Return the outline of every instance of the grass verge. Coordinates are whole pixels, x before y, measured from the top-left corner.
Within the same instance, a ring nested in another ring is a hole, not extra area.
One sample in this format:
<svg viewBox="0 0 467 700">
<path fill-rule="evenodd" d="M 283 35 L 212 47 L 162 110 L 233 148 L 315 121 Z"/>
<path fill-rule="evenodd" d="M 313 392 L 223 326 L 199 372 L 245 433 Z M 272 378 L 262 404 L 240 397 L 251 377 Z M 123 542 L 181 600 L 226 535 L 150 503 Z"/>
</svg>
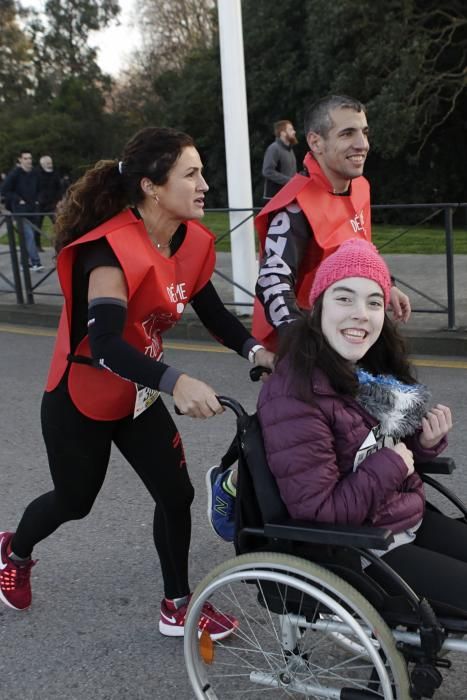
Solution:
<svg viewBox="0 0 467 700">
<path fill-rule="evenodd" d="M 400 226 L 375 224 L 373 228 L 373 241 L 383 254 L 445 254 L 445 233 L 443 227 L 429 226 Z M 203 220 L 203 224 L 219 237 L 226 233 L 229 229 L 229 218 L 227 213 L 221 212 L 207 212 Z M 457 228 L 453 232 L 454 248 L 454 254 L 467 254 L 467 229 Z M 47 217 L 44 228 L 43 245 L 47 247 L 50 243 L 52 232 L 51 223 Z M 226 235 L 216 246 L 216 250 L 222 252 L 230 252 L 230 235 Z M 0 238 L 0 243 L 7 244 L 7 236 L 3 234 Z"/>
<path fill-rule="evenodd" d="M 445 254 L 445 232 L 443 227 L 427 226 L 420 227 L 385 225 L 375 224 L 372 231 L 373 241 L 383 254 Z M 208 212 L 203 219 L 203 224 L 219 237 L 229 230 L 229 221 L 227 213 Z M 454 254 L 467 254 L 467 229 L 456 228 L 453 233 L 454 247 Z M 226 237 L 216 245 L 216 250 L 224 252 L 230 252 L 230 236 Z"/>
</svg>

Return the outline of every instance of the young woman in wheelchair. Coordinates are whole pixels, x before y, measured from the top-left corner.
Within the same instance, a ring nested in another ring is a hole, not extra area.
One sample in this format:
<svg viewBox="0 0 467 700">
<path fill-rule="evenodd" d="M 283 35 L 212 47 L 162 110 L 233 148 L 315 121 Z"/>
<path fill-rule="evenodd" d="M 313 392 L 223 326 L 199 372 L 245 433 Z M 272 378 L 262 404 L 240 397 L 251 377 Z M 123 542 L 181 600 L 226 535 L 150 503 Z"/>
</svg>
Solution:
<svg viewBox="0 0 467 700">
<path fill-rule="evenodd" d="M 354 239 L 345 243 L 320 265 L 310 294 L 311 312 L 294 323 L 279 354 L 275 371 L 261 389 L 258 410 L 268 462 L 290 516 L 316 522 L 383 527 L 393 531 L 395 541 L 387 552 L 377 552 L 420 596 L 467 611 L 467 529 L 465 524 L 425 507 L 424 487 L 415 467 L 433 458 L 445 449 L 452 422 L 450 408 L 439 404 L 429 409 L 430 394 L 426 387 L 415 381 L 402 340 L 384 311 L 388 304 L 391 279 L 385 263 L 372 244 Z M 366 572 L 378 580 L 379 572 L 371 565 Z"/>
</svg>

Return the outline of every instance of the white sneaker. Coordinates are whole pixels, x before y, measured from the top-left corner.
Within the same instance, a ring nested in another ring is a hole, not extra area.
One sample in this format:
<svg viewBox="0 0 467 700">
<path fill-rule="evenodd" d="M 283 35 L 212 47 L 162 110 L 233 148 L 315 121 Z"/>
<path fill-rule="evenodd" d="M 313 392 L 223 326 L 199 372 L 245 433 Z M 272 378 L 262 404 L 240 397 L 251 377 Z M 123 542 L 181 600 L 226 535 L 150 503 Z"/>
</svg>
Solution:
<svg viewBox="0 0 467 700">
<path fill-rule="evenodd" d="M 44 266 L 41 264 L 35 264 L 37 265 L 32 265 L 30 269 L 34 272 L 40 272 L 44 270 Z"/>
</svg>

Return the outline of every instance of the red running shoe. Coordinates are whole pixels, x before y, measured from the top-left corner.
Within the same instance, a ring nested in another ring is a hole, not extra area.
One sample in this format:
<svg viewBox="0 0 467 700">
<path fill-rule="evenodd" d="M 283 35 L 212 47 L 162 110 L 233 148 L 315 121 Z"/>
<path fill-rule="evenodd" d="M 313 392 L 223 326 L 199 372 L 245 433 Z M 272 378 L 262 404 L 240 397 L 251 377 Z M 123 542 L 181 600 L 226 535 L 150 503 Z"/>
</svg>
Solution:
<svg viewBox="0 0 467 700">
<path fill-rule="evenodd" d="M 32 595 L 31 593 L 30 576 L 32 567 L 35 563 L 32 559 L 22 563 L 16 563 L 9 557 L 8 553 L 9 545 L 14 533 L 10 532 L 0 532 L 0 599 L 7 605 L 15 609 L 20 610 L 28 608 L 31 604 Z"/>
<path fill-rule="evenodd" d="M 234 616 L 222 613 L 209 603 L 207 601 L 202 608 L 202 614 L 198 623 L 199 635 L 205 629 L 208 633 L 213 641 L 224 639 L 232 633 L 238 626 L 238 621 Z M 169 636 L 184 636 L 184 627 L 187 610 L 191 595 L 186 603 L 178 608 L 176 608 L 174 602 L 164 599 L 161 603 L 159 627 L 159 631 L 164 635 Z"/>
</svg>

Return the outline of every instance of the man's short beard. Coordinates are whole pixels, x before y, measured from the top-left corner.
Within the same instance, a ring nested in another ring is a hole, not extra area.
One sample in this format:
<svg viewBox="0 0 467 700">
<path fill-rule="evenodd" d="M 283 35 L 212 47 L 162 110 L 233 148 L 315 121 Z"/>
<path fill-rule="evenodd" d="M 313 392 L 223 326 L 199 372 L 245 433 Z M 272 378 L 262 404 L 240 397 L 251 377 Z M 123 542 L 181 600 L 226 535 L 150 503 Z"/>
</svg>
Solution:
<svg viewBox="0 0 467 700">
<path fill-rule="evenodd" d="M 290 146 L 294 146 L 297 145 L 298 141 L 296 137 L 297 136 L 288 136 L 288 142 Z"/>
</svg>

